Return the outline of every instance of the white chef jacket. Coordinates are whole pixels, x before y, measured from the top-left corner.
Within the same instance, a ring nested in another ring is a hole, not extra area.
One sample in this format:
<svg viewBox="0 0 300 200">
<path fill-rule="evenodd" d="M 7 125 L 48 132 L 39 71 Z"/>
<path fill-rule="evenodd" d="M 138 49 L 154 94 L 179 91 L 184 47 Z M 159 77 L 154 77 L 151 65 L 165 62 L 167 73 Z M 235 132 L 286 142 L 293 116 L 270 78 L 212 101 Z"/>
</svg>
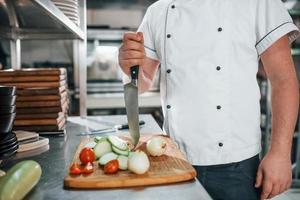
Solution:
<svg viewBox="0 0 300 200">
<path fill-rule="evenodd" d="M 161 61 L 161 80 L 160 84 L 162 105 L 165 119 L 164 129 L 176 142 L 193 165 L 210 165 L 223 164 L 241 161 L 251 157 L 259 153 L 261 149 L 260 108 L 260 92 L 256 77 L 258 69 L 259 57 L 265 50 L 281 37 L 288 34 L 291 43 L 298 35 L 298 30 L 284 6 L 280 0 L 160 0 L 151 5 L 148 9 L 138 30 L 144 33 L 146 56 Z"/>
</svg>

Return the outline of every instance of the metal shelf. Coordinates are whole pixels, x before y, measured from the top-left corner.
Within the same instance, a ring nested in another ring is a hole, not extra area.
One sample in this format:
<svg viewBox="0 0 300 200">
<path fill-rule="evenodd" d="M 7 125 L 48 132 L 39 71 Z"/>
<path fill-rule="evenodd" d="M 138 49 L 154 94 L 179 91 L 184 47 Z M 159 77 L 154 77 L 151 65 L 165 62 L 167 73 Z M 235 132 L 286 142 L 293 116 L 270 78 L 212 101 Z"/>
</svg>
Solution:
<svg viewBox="0 0 300 200">
<path fill-rule="evenodd" d="M 67 39 L 84 39 L 85 35 L 83 31 L 73 22 L 60 10 L 49 0 L 5 0 L 0 2 L 0 37 L 8 39 L 60 39 L 58 38 Z"/>
<path fill-rule="evenodd" d="M 10 45 L 11 67 L 15 69 L 21 69 L 21 40 L 33 40 L 52 39 L 56 40 L 60 39 L 73 40 L 73 53 L 74 77 L 75 87 L 79 88 L 80 96 L 80 112 L 81 116 L 86 116 L 86 36 L 86 0 L 78 0 L 78 7 L 80 24 L 78 26 L 72 21 L 58 8 L 54 4 L 51 0 L 0 0 L 0 38 L 6 39 L 10 40 Z"/>
</svg>

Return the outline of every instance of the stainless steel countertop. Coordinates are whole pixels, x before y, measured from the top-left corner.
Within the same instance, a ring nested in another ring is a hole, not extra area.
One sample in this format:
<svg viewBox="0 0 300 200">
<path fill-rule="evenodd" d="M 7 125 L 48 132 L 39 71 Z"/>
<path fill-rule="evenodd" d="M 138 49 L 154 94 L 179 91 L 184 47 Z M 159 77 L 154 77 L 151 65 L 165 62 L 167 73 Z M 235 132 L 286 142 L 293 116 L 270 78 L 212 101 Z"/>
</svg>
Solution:
<svg viewBox="0 0 300 200">
<path fill-rule="evenodd" d="M 68 168 L 77 147 L 80 141 L 80 137 L 75 135 L 89 128 L 105 128 L 109 126 L 126 122 L 126 116 L 102 116 L 100 117 L 88 117 L 86 120 L 79 117 L 69 117 L 67 125 L 67 132 L 65 136 L 48 136 L 50 143 L 50 149 L 47 151 L 38 155 L 31 155 L 25 158 L 21 158 L 18 155 L 10 159 L 3 161 L 0 165 L 0 169 L 8 170 L 12 165 L 21 160 L 28 159 L 34 160 L 40 163 L 43 173 L 40 181 L 37 185 L 26 198 L 32 200 L 39 200 L 43 199 L 47 200 L 54 199 L 90 200 L 94 199 L 127 200 L 156 200 L 160 199 L 164 200 L 168 199 L 177 200 L 209 200 L 211 199 L 198 180 L 175 184 L 159 186 L 141 187 L 118 189 L 86 190 L 80 190 L 68 189 L 63 187 L 63 178 L 68 172 Z M 150 133 L 160 133 L 162 131 L 151 115 L 140 115 L 140 118 L 146 122 L 145 126 L 141 128 L 141 134 Z M 125 132 L 120 132 L 116 134 L 121 134 Z"/>
</svg>

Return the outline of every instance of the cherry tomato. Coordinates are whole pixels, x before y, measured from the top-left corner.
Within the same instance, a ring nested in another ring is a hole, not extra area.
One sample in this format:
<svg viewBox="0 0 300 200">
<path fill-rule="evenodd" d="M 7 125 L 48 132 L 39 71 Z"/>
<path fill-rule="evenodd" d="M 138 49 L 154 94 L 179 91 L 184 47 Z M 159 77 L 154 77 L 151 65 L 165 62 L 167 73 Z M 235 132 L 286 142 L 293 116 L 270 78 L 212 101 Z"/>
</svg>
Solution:
<svg viewBox="0 0 300 200">
<path fill-rule="evenodd" d="M 78 163 L 73 163 L 70 168 L 70 174 L 73 175 L 78 175 L 82 173 L 82 169 L 81 171 L 80 167 Z"/>
<path fill-rule="evenodd" d="M 82 173 L 85 174 L 89 174 L 93 172 L 94 171 L 94 167 L 92 163 L 88 162 L 90 163 L 86 163 L 88 164 L 82 169 Z"/>
<path fill-rule="evenodd" d="M 82 163 L 83 164 L 88 164 L 90 162 L 92 163 L 95 159 L 95 154 L 93 150 L 94 149 L 88 148 L 84 148 L 80 153 L 80 160 Z"/>
<path fill-rule="evenodd" d="M 119 167 L 119 163 L 118 160 L 112 160 L 108 162 L 104 167 L 104 173 L 107 174 L 113 174 L 117 172 Z"/>
</svg>

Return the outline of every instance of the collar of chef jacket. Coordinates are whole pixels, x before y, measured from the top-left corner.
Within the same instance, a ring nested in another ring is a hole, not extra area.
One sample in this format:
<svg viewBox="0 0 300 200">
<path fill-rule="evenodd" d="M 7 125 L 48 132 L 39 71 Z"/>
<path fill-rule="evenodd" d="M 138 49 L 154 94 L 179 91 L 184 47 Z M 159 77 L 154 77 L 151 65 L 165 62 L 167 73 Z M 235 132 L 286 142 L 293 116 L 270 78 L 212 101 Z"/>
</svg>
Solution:
<svg viewBox="0 0 300 200">
<path fill-rule="evenodd" d="M 212 165 L 236 162 L 249 158 L 259 153 L 261 148 L 260 111 L 260 92 L 256 77 L 258 69 L 259 57 L 263 52 L 281 37 L 287 34 L 291 42 L 297 38 L 298 30 L 287 11 L 280 0 L 160 0 L 149 7 L 138 30 L 144 33 L 145 47 L 147 57 L 161 61 L 161 80 L 160 85 L 163 110 L 165 120 L 164 129 L 176 142 L 193 165 Z"/>
</svg>

